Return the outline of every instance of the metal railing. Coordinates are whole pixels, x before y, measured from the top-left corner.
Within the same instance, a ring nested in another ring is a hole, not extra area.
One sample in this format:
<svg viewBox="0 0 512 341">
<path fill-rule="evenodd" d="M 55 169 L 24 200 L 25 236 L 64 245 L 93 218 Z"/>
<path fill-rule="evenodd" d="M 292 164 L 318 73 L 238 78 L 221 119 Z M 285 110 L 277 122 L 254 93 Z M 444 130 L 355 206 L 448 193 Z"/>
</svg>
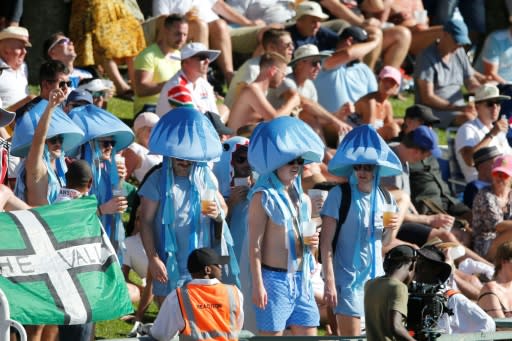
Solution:
<svg viewBox="0 0 512 341">
<path fill-rule="evenodd" d="M 20 341 L 26 341 L 27 339 L 26 331 L 22 325 L 16 321 L 10 319 L 10 311 L 9 304 L 7 298 L 2 290 L 0 288 L 0 340 L 10 340 L 10 329 L 11 327 L 15 328 L 18 332 L 20 336 Z"/>
</svg>

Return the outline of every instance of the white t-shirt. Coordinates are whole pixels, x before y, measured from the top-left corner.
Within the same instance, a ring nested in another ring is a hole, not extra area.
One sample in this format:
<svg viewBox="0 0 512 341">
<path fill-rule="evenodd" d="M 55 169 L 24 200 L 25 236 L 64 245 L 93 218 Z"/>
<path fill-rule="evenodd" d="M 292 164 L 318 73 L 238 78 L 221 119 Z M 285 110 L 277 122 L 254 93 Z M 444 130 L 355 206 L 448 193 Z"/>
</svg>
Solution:
<svg viewBox="0 0 512 341">
<path fill-rule="evenodd" d="M 477 118 L 477 119 L 464 123 L 457 131 L 455 141 L 455 153 L 457 160 L 466 182 L 470 182 L 476 180 L 478 177 L 478 173 L 475 167 L 467 166 L 462 157 L 460 150 L 464 147 L 474 147 L 481 141 L 490 130 Z M 505 133 L 499 133 L 497 136 L 493 137 L 488 146 L 496 146 L 501 153 L 506 154 L 512 154 L 512 149 L 508 143 Z"/>
<path fill-rule="evenodd" d="M 125 252 L 123 256 L 123 265 L 126 265 L 133 269 L 142 280 L 144 286 L 148 268 L 148 259 L 144 248 L 142 242 L 141 238 L 140 233 L 136 234 L 125 239 L 125 244 L 126 248 Z"/>
<path fill-rule="evenodd" d="M 156 109 L 156 114 L 161 117 L 173 108 L 169 105 L 168 96 L 170 92 L 172 92 L 173 88 L 181 86 L 187 88 L 190 93 L 193 103 L 196 109 L 203 113 L 210 111 L 219 114 L 216 103 L 216 98 L 214 94 L 213 88 L 208 82 L 208 81 L 201 77 L 196 80 L 195 83 L 190 82 L 181 69 L 177 74 L 172 77 L 164 86 L 161 91 L 160 94 Z"/>
<path fill-rule="evenodd" d="M 203 21 L 207 23 L 214 21 L 219 19 L 219 17 L 212 9 L 213 5 L 218 1 L 216 0 L 153 0 L 153 16 L 166 15 L 176 13 L 182 15 L 184 15 L 193 8 L 197 10 L 199 18 Z"/>
<path fill-rule="evenodd" d="M 7 108 L 12 105 L 26 97 L 29 94 L 28 89 L 28 71 L 27 66 L 25 63 L 17 70 L 13 70 L 12 68 L 4 69 L 0 77 L 0 97 L 2 101 L 3 108 Z"/>
</svg>

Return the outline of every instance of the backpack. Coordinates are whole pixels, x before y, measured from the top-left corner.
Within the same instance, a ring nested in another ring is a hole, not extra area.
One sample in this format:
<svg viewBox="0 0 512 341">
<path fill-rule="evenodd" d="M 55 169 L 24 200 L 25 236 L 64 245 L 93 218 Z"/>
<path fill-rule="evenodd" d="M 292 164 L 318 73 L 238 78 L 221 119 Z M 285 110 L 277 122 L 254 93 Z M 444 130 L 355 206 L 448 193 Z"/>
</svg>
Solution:
<svg viewBox="0 0 512 341">
<path fill-rule="evenodd" d="M 339 210 L 339 214 L 335 232 L 334 237 L 332 241 L 332 252 L 334 256 L 338 239 L 339 234 L 341 230 L 341 227 L 344 223 L 347 217 L 351 202 L 351 191 L 350 184 L 347 182 L 339 185 L 342 193 L 341 202 Z M 391 195 L 388 190 L 381 186 L 378 186 L 379 190 L 383 193 L 385 200 L 387 204 L 391 204 L 392 200 Z"/>
</svg>

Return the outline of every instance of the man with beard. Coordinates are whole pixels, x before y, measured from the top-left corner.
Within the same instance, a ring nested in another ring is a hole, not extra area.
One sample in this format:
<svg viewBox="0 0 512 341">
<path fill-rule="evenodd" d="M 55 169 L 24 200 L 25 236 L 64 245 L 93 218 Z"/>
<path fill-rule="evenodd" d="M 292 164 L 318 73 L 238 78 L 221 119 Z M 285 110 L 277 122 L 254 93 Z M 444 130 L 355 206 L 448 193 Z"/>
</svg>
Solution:
<svg viewBox="0 0 512 341">
<path fill-rule="evenodd" d="M 282 56 L 274 52 L 270 52 L 261 56 L 260 65 L 260 72 L 256 80 L 243 88 L 233 105 L 228 123 L 228 127 L 236 131 L 241 127 L 256 124 L 262 121 L 267 121 L 279 116 L 289 115 L 295 107 L 300 106 L 300 97 L 296 92 L 280 107 L 276 109 L 271 104 L 266 98 L 266 94 L 269 88 L 277 88 L 282 82 L 285 77 L 287 64 L 287 60 Z"/>
<path fill-rule="evenodd" d="M 179 55 L 179 51 L 185 43 L 188 36 L 189 26 L 185 18 L 177 14 L 172 14 L 166 17 L 162 29 L 156 42 L 150 45 L 139 54 L 135 59 L 135 86 L 134 113 L 145 112 L 149 111 L 154 112 L 158 99 L 159 94 L 166 81 L 175 75 L 180 70 Z M 173 56 L 179 57 L 173 60 Z"/>
</svg>

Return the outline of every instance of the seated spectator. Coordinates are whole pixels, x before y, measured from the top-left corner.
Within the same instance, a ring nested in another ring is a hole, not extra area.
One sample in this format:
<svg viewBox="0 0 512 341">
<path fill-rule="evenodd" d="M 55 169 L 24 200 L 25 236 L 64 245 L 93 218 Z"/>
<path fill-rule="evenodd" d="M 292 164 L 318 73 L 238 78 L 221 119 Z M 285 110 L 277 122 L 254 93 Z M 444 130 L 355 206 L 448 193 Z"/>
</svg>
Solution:
<svg viewBox="0 0 512 341">
<path fill-rule="evenodd" d="M 512 241 L 508 240 L 499 246 L 496 253 L 496 257 L 494 262 L 495 268 L 494 280 L 487 283 L 483 286 L 478 299 L 478 305 L 493 318 L 512 318 Z"/>
<path fill-rule="evenodd" d="M 318 96 L 313 81 L 317 76 L 320 70 L 323 60 L 328 56 L 326 53 L 320 53 L 315 45 L 306 44 L 298 48 L 294 54 L 294 58 L 289 65 L 292 66 L 292 73 L 288 75 L 278 87 L 274 89 L 270 89 L 267 98 L 274 108 L 281 108 L 291 96 L 298 92 L 301 101 L 300 106 L 302 110 L 298 114 L 299 118 L 308 124 L 319 136 L 324 137 L 323 128 L 329 126 L 330 130 L 334 130 L 336 137 L 346 134 L 351 128 L 349 125 L 343 122 L 333 114 L 326 111 L 323 107 L 318 104 Z"/>
<path fill-rule="evenodd" d="M 256 80 L 242 89 L 239 96 L 232 107 L 232 113 L 228 121 L 228 127 L 235 131 L 244 126 L 258 123 L 262 121 L 268 121 L 279 116 L 289 115 L 300 103 L 300 99 L 299 94 L 295 93 L 287 99 L 286 103 L 276 110 L 266 98 L 266 94 L 269 88 L 275 88 L 279 86 L 285 77 L 286 71 L 287 60 L 279 54 L 271 52 L 262 56 L 260 60 L 260 72 Z"/>
<path fill-rule="evenodd" d="M 369 93 L 358 100 L 355 104 L 355 111 L 359 116 L 362 124 L 370 124 L 374 127 L 384 140 L 388 141 L 398 136 L 400 130 L 399 125 L 395 120 L 391 103 L 388 98 L 398 94 L 401 83 L 401 75 L 399 70 L 391 66 L 385 66 L 379 74 L 379 83 L 377 91 Z"/>
<path fill-rule="evenodd" d="M 20 107 L 30 100 L 28 89 L 28 70 L 25 61 L 25 57 L 27 52 L 26 48 L 32 46 L 29 40 L 29 35 L 28 30 L 22 27 L 17 27 L 11 26 L 0 31 L 0 61 L 3 66 L 3 70 L 0 76 L 0 99 L 2 103 L 2 107 L 14 112 Z"/>
<path fill-rule="evenodd" d="M 473 155 L 474 166 L 478 173 L 478 177 L 476 180 L 472 181 L 466 185 L 463 198 L 464 204 L 471 208 L 473 207 L 473 202 L 476 195 L 482 189 L 490 186 L 492 181 L 492 167 L 497 157 L 502 155 L 496 146 L 489 146 L 478 149 Z"/>
<path fill-rule="evenodd" d="M 504 155 L 496 158 L 492 170 L 492 174 L 491 187 L 481 189 L 475 197 L 473 204 L 473 220 L 472 224 L 473 232 L 473 249 L 483 257 L 491 261 L 495 258 L 497 247 L 504 242 L 512 239 L 512 224 L 509 200 L 512 182 L 512 155 Z"/>
<path fill-rule="evenodd" d="M 122 154 L 125 158 L 126 170 L 126 178 L 128 179 L 133 176 L 140 184 L 142 181 L 147 172 L 154 166 L 162 162 L 162 156 L 149 154 L 149 150 L 147 149 L 150 135 L 153 127 L 158 122 L 159 118 L 156 114 L 149 112 L 145 112 L 138 115 L 135 120 L 133 125 L 133 129 L 135 136 L 135 142 L 131 144 L 124 150 Z"/>
<path fill-rule="evenodd" d="M 69 78 L 72 83 L 72 88 L 77 88 L 82 80 L 93 78 L 93 74 L 85 69 L 74 68 L 74 62 L 77 55 L 75 51 L 73 42 L 61 32 L 58 32 L 53 34 L 43 42 L 43 55 L 46 60 L 59 60 L 69 69 Z"/>
<path fill-rule="evenodd" d="M 64 112 L 68 113 L 75 108 L 86 105 L 91 104 L 93 104 L 93 98 L 91 94 L 87 91 L 79 89 L 70 92 L 70 93 L 67 97 L 64 103 Z"/>
<path fill-rule="evenodd" d="M 205 78 L 210 62 L 212 62 L 220 55 L 220 51 L 216 50 L 208 50 L 202 43 L 190 43 L 181 48 L 181 70 L 172 77 L 163 87 L 161 91 L 156 109 L 156 114 L 161 117 L 173 108 L 173 105 L 182 105 L 180 103 L 173 104 L 173 99 L 182 96 L 190 97 L 195 108 L 203 113 L 210 111 L 219 113 L 216 102 L 216 98 L 212 87 Z"/>
<path fill-rule="evenodd" d="M 105 109 L 107 108 L 108 101 L 112 96 L 113 88 L 113 84 L 111 80 L 105 79 L 93 78 L 95 79 L 89 79 L 82 83 L 78 88 L 88 91 L 92 96 L 93 100 L 93 104 L 100 108 Z"/>
<path fill-rule="evenodd" d="M 507 121 L 504 117 L 499 120 L 501 102 L 511 97 L 500 95 L 498 88 L 495 85 L 485 84 L 478 88 L 475 94 L 475 106 L 477 113 L 477 117 L 473 120 L 462 125 L 457 131 L 455 141 L 455 149 L 457 161 L 466 181 L 469 182 L 477 179 L 477 172 L 473 165 L 473 161 L 472 157 L 476 150 L 485 146 L 496 146 L 501 153 L 508 154 L 512 154 L 512 149 L 508 143 L 506 136 L 509 126 Z"/>
<path fill-rule="evenodd" d="M 441 121 L 439 126 L 445 128 L 451 125 L 459 126 L 466 121 L 473 119 L 476 115 L 473 105 L 464 103 L 461 87 L 464 84 L 469 91 L 474 91 L 481 84 L 462 46 L 470 44 L 467 28 L 463 21 L 452 19 L 444 26 L 442 35 L 440 39 L 426 48 L 417 57 L 414 73 L 415 85 L 415 103 L 423 104 L 432 108 L 435 114 Z"/>
<path fill-rule="evenodd" d="M 340 34 L 336 45 L 336 49 L 330 57 L 326 58 L 318 75 L 314 82 L 318 95 L 318 103 L 328 111 L 339 115 L 343 113 L 342 107 L 348 102 L 354 103 L 366 94 L 377 90 L 377 84 L 375 76 L 372 70 L 365 64 L 361 62 L 362 58 L 370 51 L 376 48 L 378 43 L 375 36 L 356 26 L 352 26 L 347 28 Z M 349 109 L 348 113 L 354 111 Z"/>
<path fill-rule="evenodd" d="M 224 104 L 231 108 L 235 100 L 239 95 L 241 89 L 246 85 L 255 81 L 260 71 L 260 65 L 261 55 L 249 59 L 237 70 L 229 86 L 229 88 L 224 100 Z M 274 52 L 281 55 L 289 62 L 291 61 L 293 54 L 294 46 L 291 38 L 289 32 L 282 29 L 269 29 L 264 32 L 262 39 L 262 43 L 264 52 Z"/>
<path fill-rule="evenodd" d="M 165 18 L 162 29 L 160 31 L 156 41 L 143 50 L 135 59 L 134 63 L 135 73 L 135 82 L 134 113 L 146 112 L 148 111 L 155 112 L 159 94 L 164 84 L 180 70 L 179 55 L 179 51 L 187 41 L 189 27 L 185 18 L 177 14 L 171 14 Z"/>
<path fill-rule="evenodd" d="M 511 29 L 510 27 L 506 29 L 495 31 L 489 34 L 475 64 L 475 68 L 486 76 L 490 80 L 503 84 L 512 83 L 512 71 L 510 67 L 510 61 L 512 57 L 512 44 Z"/>
</svg>

